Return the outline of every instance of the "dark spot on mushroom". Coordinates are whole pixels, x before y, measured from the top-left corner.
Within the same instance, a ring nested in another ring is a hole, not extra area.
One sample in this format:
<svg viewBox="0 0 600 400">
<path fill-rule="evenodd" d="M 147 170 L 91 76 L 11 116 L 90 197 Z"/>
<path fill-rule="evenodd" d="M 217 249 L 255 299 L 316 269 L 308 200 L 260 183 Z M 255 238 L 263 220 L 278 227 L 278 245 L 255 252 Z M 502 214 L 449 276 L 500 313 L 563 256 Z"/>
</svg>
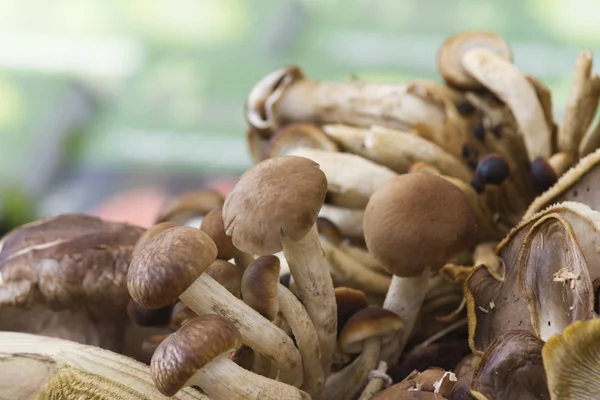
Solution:
<svg viewBox="0 0 600 400">
<path fill-rule="evenodd" d="M 519 326 L 521 326 L 523 321 L 520 321 L 518 325 Z"/>
<path fill-rule="evenodd" d="M 596 278 L 593 282 L 594 300 L 594 310 L 596 314 L 600 314 L 600 278 Z"/>
<path fill-rule="evenodd" d="M 588 187 L 586 187 L 586 192 L 589 192 L 590 190 L 590 188 Z"/>
<path fill-rule="evenodd" d="M 463 116 L 469 116 L 473 114 L 476 110 L 472 103 L 467 100 L 465 100 L 455 105 L 457 109 L 457 111 Z"/>
<path fill-rule="evenodd" d="M 579 191 L 575 190 L 573 192 L 573 197 L 577 197 L 578 196 L 578 192 Z"/>
<path fill-rule="evenodd" d="M 478 193 L 483 193 L 485 186 L 484 182 L 478 177 L 476 176 L 475 175 L 471 181 L 471 185 L 475 190 Z"/>
<path fill-rule="evenodd" d="M 480 160 L 475 171 L 475 175 L 485 184 L 499 185 L 510 176 L 510 168 L 505 158 L 497 154 L 489 154 Z"/>
<path fill-rule="evenodd" d="M 540 192 L 544 192 L 557 182 L 557 175 L 553 169 L 543 157 L 539 157 L 532 161 L 530 168 L 532 176 L 536 189 Z"/>
<path fill-rule="evenodd" d="M 481 141 L 484 141 L 485 137 L 485 130 L 482 124 L 478 124 L 475 128 L 474 130 L 474 134 L 477 139 Z"/>
<path fill-rule="evenodd" d="M 467 144 L 463 147 L 462 151 L 462 155 L 465 160 L 469 166 L 473 167 L 471 168 L 476 168 L 478 161 L 477 150 L 468 144 Z"/>
<path fill-rule="evenodd" d="M 501 138 L 502 136 L 502 131 L 503 127 L 502 123 L 500 123 L 492 127 L 491 131 L 493 135 L 497 138 Z"/>
<path fill-rule="evenodd" d="M 551 326 L 551 321 L 548 321 L 548 326 Z"/>
</svg>

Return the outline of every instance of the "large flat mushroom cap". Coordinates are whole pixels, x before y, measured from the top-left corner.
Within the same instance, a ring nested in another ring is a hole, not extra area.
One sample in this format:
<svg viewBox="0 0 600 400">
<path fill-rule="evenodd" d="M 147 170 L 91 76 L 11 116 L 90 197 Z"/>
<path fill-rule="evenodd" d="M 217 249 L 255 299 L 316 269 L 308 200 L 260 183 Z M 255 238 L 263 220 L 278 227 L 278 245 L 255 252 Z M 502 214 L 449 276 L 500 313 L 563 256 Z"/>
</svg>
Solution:
<svg viewBox="0 0 600 400">
<path fill-rule="evenodd" d="M 462 58 L 470 49 L 479 48 L 484 48 L 494 53 L 500 57 L 508 61 L 512 61 L 512 53 L 510 48 L 503 38 L 493 32 L 483 31 L 465 31 L 452 36 L 444 42 L 438 54 L 438 70 L 448 85 L 467 90 L 475 90 L 482 89 L 483 85 L 473 77 L 462 65 Z"/>
<path fill-rule="evenodd" d="M 426 268 L 437 270 L 443 267 L 449 258 L 473 245 L 475 241 L 477 227 L 474 212 L 463 192 L 453 184 L 438 176 L 424 172 L 401 175 L 390 180 L 376 191 L 369 201 L 365 212 L 364 223 L 365 240 L 369 250 L 390 273 L 403 277 L 420 276 Z"/>
<path fill-rule="evenodd" d="M 197 317 L 191 320 L 177 331 L 166 338 L 157 348 L 152 358 L 150 370 L 158 390 L 168 396 L 172 396 L 182 389 L 190 378 L 198 371 L 223 354 L 236 349 L 241 346 L 241 335 L 232 323 L 223 317 L 211 314 Z"/>
<path fill-rule="evenodd" d="M 314 225 L 327 191 L 327 181 L 325 175 L 319 168 L 319 164 L 307 158 L 296 156 L 282 156 L 265 160 L 245 172 L 227 197 L 222 211 L 224 223 L 227 233 L 231 235 L 234 246 L 244 252 L 262 255 L 274 254 L 282 250 L 281 234 L 286 234 L 293 242 L 302 239 Z"/>
<path fill-rule="evenodd" d="M 207 234 L 196 228 L 184 226 L 177 226 L 163 231 L 148 241 L 140 251 L 134 257 L 130 265 L 127 280 L 128 289 L 132 297 L 142 306 L 148 308 L 157 308 L 162 307 L 174 301 L 210 266 L 217 256 L 217 247 Z"/>
</svg>

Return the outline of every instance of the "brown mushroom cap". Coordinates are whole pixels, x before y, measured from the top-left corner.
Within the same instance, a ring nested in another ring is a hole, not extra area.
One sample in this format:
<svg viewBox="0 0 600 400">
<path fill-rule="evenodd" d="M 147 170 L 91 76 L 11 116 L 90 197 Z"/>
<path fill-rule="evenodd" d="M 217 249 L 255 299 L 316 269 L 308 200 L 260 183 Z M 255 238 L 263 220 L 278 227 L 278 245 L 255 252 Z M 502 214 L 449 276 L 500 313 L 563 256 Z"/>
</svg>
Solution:
<svg viewBox="0 0 600 400">
<path fill-rule="evenodd" d="M 325 175 L 314 161 L 299 156 L 282 156 L 263 161 L 245 172 L 227 197 L 223 209 L 223 220 L 227 233 L 231 235 L 234 246 L 247 253 L 262 255 L 277 253 L 282 250 L 281 233 L 286 234 L 293 242 L 302 239 L 310 230 L 314 224 L 327 192 L 327 181 Z"/>
<path fill-rule="evenodd" d="M 342 234 L 339 228 L 332 222 L 328 219 L 321 217 L 316 218 L 316 223 L 319 235 L 325 237 L 327 240 L 336 245 L 339 245 L 343 238 Z"/>
<path fill-rule="evenodd" d="M 360 290 L 347 287 L 336 287 L 334 291 L 337 307 L 338 329 L 338 336 L 348 320 L 357 312 L 368 307 L 369 305 L 365 293 Z"/>
<path fill-rule="evenodd" d="M 279 312 L 278 291 L 280 263 L 279 257 L 272 255 L 257 257 L 246 269 L 243 274 L 241 291 L 243 301 L 249 305 L 270 321 L 274 320 Z"/>
<path fill-rule="evenodd" d="M 381 338 L 383 343 L 392 338 L 396 332 L 404 328 L 404 322 L 396 314 L 389 310 L 379 307 L 372 306 L 361 310 L 356 313 L 347 321 L 342 330 L 339 337 L 339 341 L 341 348 L 344 352 L 352 354 L 362 352 L 363 342 L 368 339 L 377 337 Z"/>
<path fill-rule="evenodd" d="M 476 238 L 476 219 L 471 205 L 461 190 L 443 178 L 429 173 L 409 173 L 394 178 L 378 189 L 370 199 L 365 211 L 364 224 L 365 241 L 370 252 L 390 273 L 402 277 L 418 277 L 428 268 L 435 271 L 441 269 L 450 258 L 473 245 Z"/>
<path fill-rule="evenodd" d="M 512 61 L 512 53 L 510 48 L 504 39 L 495 33 L 486 31 L 465 31 L 452 36 L 443 44 L 438 55 L 438 70 L 448 85 L 465 90 L 474 90 L 483 89 L 483 85 L 478 81 L 463 67 L 462 60 L 463 56 L 470 50 L 476 48 L 484 48 L 492 52 L 498 56 L 508 61 Z"/>
<path fill-rule="evenodd" d="M 217 258 L 224 260 L 228 260 L 234 257 L 238 253 L 238 249 L 233 244 L 230 236 L 226 235 L 222 215 L 222 206 L 214 209 L 204 216 L 200 229 L 210 236 L 215 243 L 218 249 L 218 254 Z"/>
<path fill-rule="evenodd" d="M 132 251 L 132 257 L 136 255 L 141 249 L 145 244 L 147 242 L 152 238 L 163 231 L 180 225 L 174 222 L 166 221 L 167 222 L 162 222 L 154 225 L 149 228 L 141 235 Z"/>
<path fill-rule="evenodd" d="M 181 194 L 169 202 L 165 204 L 156 219 L 156 223 L 168 221 L 176 222 L 182 224 L 195 217 L 203 216 L 215 208 L 223 205 L 223 197 L 216 191 L 209 189 L 199 189 L 197 190 L 189 191 Z"/>
<path fill-rule="evenodd" d="M 217 251 L 216 246 L 209 236 L 197 228 L 182 226 L 178 226 L 164 231 L 150 240 L 133 259 L 130 265 L 127 278 L 127 283 L 130 294 L 141 306 L 148 308 L 157 308 L 162 307 L 176 300 L 212 263 L 216 259 Z"/>
<path fill-rule="evenodd" d="M 240 290 L 241 290 L 242 275 L 243 273 L 242 269 L 227 261 L 220 259 L 216 259 L 205 271 L 205 273 L 215 280 L 235 296 L 239 298 L 241 294 Z"/>
<path fill-rule="evenodd" d="M 160 343 L 152 358 L 150 369 L 153 379 L 158 390 L 165 395 L 172 396 L 184 387 L 187 381 L 199 370 L 203 368 L 222 355 L 238 348 L 241 344 L 241 336 L 233 324 L 225 318 L 218 315 L 204 315 L 195 318 Z"/>
</svg>

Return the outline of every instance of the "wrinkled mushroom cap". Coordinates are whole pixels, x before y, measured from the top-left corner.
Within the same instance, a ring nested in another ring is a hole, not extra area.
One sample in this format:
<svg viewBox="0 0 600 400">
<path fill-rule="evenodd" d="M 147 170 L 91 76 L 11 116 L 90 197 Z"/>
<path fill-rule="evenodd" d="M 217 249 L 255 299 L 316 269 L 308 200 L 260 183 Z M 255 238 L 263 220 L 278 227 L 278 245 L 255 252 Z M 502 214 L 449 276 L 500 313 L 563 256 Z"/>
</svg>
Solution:
<svg viewBox="0 0 600 400">
<path fill-rule="evenodd" d="M 208 235 L 196 228 L 183 226 L 179 226 L 164 231 L 150 240 L 133 259 L 129 268 L 127 283 L 130 294 L 141 306 L 148 308 L 157 308 L 162 307 L 174 301 L 210 266 L 217 256 L 217 248 Z"/>
<path fill-rule="evenodd" d="M 222 217 L 222 207 L 219 207 L 209 212 L 203 219 L 200 229 L 206 233 L 215 243 L 218 249 L 218 254 L 217 258 L 224 260 L 228 260 L 234 257 L 238 253 L 238 249 L 233 244 L 230 236 L 226 235 Z"/>
<path fill-rule="evenodd" d="M 243 301 L 249 305 L 270 321 L 274 320 L 279 312 L 278 293 L 280 262 L 279 257 L 272 255 L 257 257 L 246 269 L 243 274 L 241 291 Z"/>
<path fill-rule="evenodd" d="M 463 56 L 471 49 L 478 48 L 485 48 L 505 60 L 512 61 L 512 54 L 510 48 L 504 39 L 495 33 L 486 31 L 465 31 L 452 36 L 444 42 L 438 55 L 438 69 L 441 75 L 448 85 L 467 90 L 475 90 L 483 88 L 482 84 L 472 77 L 467 70 L 463 67 L 462 60 Z"/>
<path fill-rule="evenodd" d="M 450 258 L 473 245 L 476 238 L 476 221 L 473 209 L 461 190 L 443 178 L 429 173 L 410 173 L 395 177 L 379 188 L 370 199 L 365 211 L 364 222 L 364 235 L 369 252 L 392 274 L 403 277 L 418 277 L 428 268 L 435 271 L 441 269 Z"/>
<path fill-rule="evenodd" d="M 379 307 L 372 306 L 361 310 L 355 313 L 345 324 L 339 336 L 339 341 L 341 348 L 344 352 L 353 354 L 361 351 L 365 340 L 372 338 L 381 338 L 382 344 L 396 332 L 404 328 L 404 323 L 400 317 L 392 311 Z"/>
<path fill-rule="evenodd" d="M 157 389 L 165 395 L 172 396 L 185 387 L 187 382 L 195 373 L 208 365 L 218 357 L 235 349 L 241 345 L 241 336 L 233 324 L 226 319 L 218 315 L 204 315 L 195 318 L 174 333 L 163 340 L 156 350 L 151 361 L 150 370 Z"/>
<path fill-rule="evenodd" d="M 261 255 L 273 254 L 282 250 L 281 235 L 286 234 L 293 242 L 302 239 L 310 230 L 314 224 L 327 192 L 327 179 L 317 163 L 304 157 L 292 156 L 282 156 L 263 161 L 245 172 L 226 198 L 222 213 L 226 232 L 231 235 L 234 246 L 245 252 Z"/>
<path fill-rule="evenodd" d="M 565 328 L 562 335 L 556 335 L 549 339 L 543 348 L 542 354 L 550 392 L 552 400 L 576 400 L 596 399 L 600 398 L 600 349 L 600 319 L 592 319 L 585 321 L 577 321 Z"/>
</svg>

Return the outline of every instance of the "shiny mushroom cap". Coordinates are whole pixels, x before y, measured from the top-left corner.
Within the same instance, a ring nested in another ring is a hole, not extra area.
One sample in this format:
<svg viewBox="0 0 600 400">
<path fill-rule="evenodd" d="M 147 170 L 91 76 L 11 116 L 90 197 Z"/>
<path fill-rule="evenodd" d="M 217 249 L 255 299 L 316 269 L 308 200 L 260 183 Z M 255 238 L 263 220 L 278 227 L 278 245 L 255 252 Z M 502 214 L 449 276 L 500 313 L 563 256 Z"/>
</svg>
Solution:
<svg viewBox="0 0 600 400">
<path fill-rule="evenodd" d="M 462 60 L 463 56 L 470 50 L 476 48 L 484 48 L 492 52 L 498 56 L 508 61 L 512 61 L 512 53 L 510 48 L 504 39 L 495 33 L 486 31 L 466 31 L 452 36 L 444 42 L 438 55 L 438 69 L 441 75 L 448 85 L 465 90 L 474 90 L 483 89 L 483 85 L 478 81 L 463 67 Z"/>
<path fill-rule="evenodd" d="M 222 213 L 222 207 L 218 207 L 206 214 L 202 221 L 200 229 L 210 236 L 217 246 L 218 250 L 218 254 L 217 258 L 224 260 L 228 260 L 234 257 L 239 251 L 233 244 L 230 236 L 226 234 L 223 222 Z"/>
<path fill-rule="evenodd" d="M 245 303 L 249 305 L 270 321 L 274 320 L 279 312 L 278 293 L 280 262 L 279 257 L 272 255 L 257 257 L 246 269 L 243 274 L 242 281 L 242 298 Z"/>
<path fill-rule="evenodd" d="M 216 259 L 217 253 L 216 246 L 209 236 L 197 228 L 182 226 L 165 230 L 150 240 L 133 259 L 130 265 L 127 278 L 127 285 L 132 298 L 145 308 L 158 308 L 174 302 L 212 263 Z"/>
<path fill-rule="evenodd" d="M 484 184 L 499 185 L 510 176 L 510 168 L 505 158 L 497 154 L 489 154 L 482 158 L 479 162 L 476 169 L 475 174 Z"/>
<path fill-rule="evenodd" d="M 165 395 L 172 396 L 185 387 L 188 380 L 198 371 L 210 365 L 212 361 L 224 354 L 231 352 L 241 346 L 241 338 L 240 334 L 232 323 L 219 315 L 204 315 L 195 318 L 171 335 L 162 341 L 154 353 L 151 361 L 150 370 L 157 389 Z"/>
<path fill-rule="evenodd" d="M 347 321 L 342 330 L 339 337 L 340 348 L 345 352 L 352 354 L 361 352 L 365 340 L 372 338 L 380 338 L 383 344 L 392 338 L 396 332 L 404 328 L 404 323 L 401 318 L 392 311 L 379 307 L 372 306 L 361 310 L 356 313 Z"/>
<path fill-rule="evenodd" d="M 369 305 L 365 293 L 360 290 L 347 287 L 336 287 L 334 291 L 337 307 L 338 329 L 338 336 L 348 320 L 357 312 L 368 307 Z"/>
<path fill-rule="evenodd" d="M 440 270 L 451 257 L 470 247 L 475 243 L 477 227 L 474 212 L 467 198 L 459 188 L 441 177 L 428 173 L 410 173 L 395 177 L 379 188 L 370 199 L 366 209 L 363 223 L 366 244 L 373 256 L 392 274 L 402 277 L 419 277 L 427 268 L 435 271 Z"/>
<path fill-rule="evenodd" d="M 223 209 L 223 219 L 226 231 L 231 236 L 234 246 L 247 253 L 262 255 L 273 254 L 282 250 L 281 235 L 286 234 L 293 242 L 302 239 L 314 225 L 319 211 L 324 201 L 327 190 L 327 181 L 324 173 L 319 169 L 319 165 L 313 161 L 303 157 L 293 156 L 282 156 L 263 161 L 245 172 L 227 197 Z"/>
</svg>

